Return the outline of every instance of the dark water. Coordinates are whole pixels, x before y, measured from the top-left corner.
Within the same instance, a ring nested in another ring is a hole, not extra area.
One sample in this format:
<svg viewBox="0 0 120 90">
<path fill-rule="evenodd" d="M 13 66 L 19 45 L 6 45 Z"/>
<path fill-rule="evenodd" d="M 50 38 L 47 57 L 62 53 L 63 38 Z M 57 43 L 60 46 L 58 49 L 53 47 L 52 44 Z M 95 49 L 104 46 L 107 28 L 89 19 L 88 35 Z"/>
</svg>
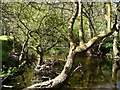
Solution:
<svg viewBox="0 0 120 90">
<path fill-rule="evenodd" d="M 103 89 L 107 89 L 112 90 L 112 85 L 111 72 L 112 64 L 111 60 L 107 60 L 103 58 L 99 58 L 85 57 L 77 57 L 75 61 L 74 67 L 73 68 L 73 72 L 76 69 L 76 70 L 75 74 L 74 72 L 71 78 L 70 76 L 70 78 L 67 85 L 68 86 L 72 89 L 70 90 L 79 90 L 84 88 L 88 88 L 90 90 L 94 89 L 96 90 Z M 26 87 L 31 85 L 34 84 L 34 78 L 35 80 L 34 73 L 34 67 L 30 68 L 27 68 L 26 66 L 26 71 L 21 75 L 10 81 L 9 85 L 13 86 L 15 90 L 19 90 Z M 120 70 L 118 73 L 118 79 L 117 84 L 118 90 L 120 90 Z M 56 65 L 56 71 L 57 69 L 59 73 L 61 71 L 59 70 L 58 69 L 64 66 L 64 64 L 61 64 L 61 67 L 60 65 Z M 80 68 L 78 69 L 75 68 L 79 67 L 77 66 L 80 65 Z"/>
<path fill-rule="evenodd" d="M 71 89 L 72 88 L 77 88 L 74 90 L 78 90 L 84 88 L 93 89 L 97 90 L 98 89 L 110 89 L 112 90 L 112 80 L 111 76 L 112 62 L 111 60 L 107 60 L 104 58 L 99 58 L 85 57 L 79 58 L 81 57 L 77 58 L 75 64 L 74 68 L 75 68 L 80 64 L 83 66 L 79 69 L 77 71 L 74 75 L 75 76 L 71 77 L 69 81 Z M 118 90 L 120 90 L 120 70 L 118 73 L 118 79 L 117 84 Z"/>
</svg>

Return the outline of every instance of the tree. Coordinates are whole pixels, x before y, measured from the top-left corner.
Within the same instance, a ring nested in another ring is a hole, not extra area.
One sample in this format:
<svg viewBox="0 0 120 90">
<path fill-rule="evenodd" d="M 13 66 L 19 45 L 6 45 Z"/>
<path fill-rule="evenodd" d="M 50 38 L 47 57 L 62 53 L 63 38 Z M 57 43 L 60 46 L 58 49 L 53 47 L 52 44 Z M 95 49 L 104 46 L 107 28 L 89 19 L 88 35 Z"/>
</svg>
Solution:
<svg viewBox="0 0 120 90">
<path fill-rule="evenodd" d="M 118 24 L 116 25 L 117 27 L 114 32 L 114 36 L 113 45 L 113 58 L 112 71 L 112 76 L 113 84 L 113 88 L 117 89 L 117 77 L 118 71 L 120 67 L 120 54 L 118 48 L 119 34 L 120 27 L 119 29 L 120 25 L 120 22 L 116 20 L 118 19 L 119 21 L 118 16 L 118 10 L 119 4 L 118 2 L 115 8 L 115 22 Z"/>
<path fill-rule="evenodd" d="M 78 2 L 79 1 L 74 0 L 76 1 L 73 1 L 74 6 L 73 11 L 73 13 L 68 23 L 68 39 L 70 47 L 69 48 L 69 53 L 67 57 L 66 64 L 65 64 L 63 69 L 61 73 L 56 77 L 55 78 L 48 81 L 47 81 L 40 83 L 35 84 L 25 89 L 25 90 L 34 89 L 47 88 L 51 88 L 60 87 L 69 77 L 72 71 L 71 71 L 73 64 L 76 52 L 77 53 L 86 51 L 94 45 L 94 44 L 108 36 L 111 35 L 116 28 L 116 23 L 114 24 L 112 28 L 106 30 L 106 32 L 102 33 L 99 34 L 90 39 L 89 41 L 84 43 L 84 41 L 82 44 L 76 45 L 76 43 L 74 41 L 73 35 L 74 35 L 73 31 L 73 27 L 75 23 L 75 21 L 77 18 L 79 10 L 81 10 L 81 7 L 79 7 L 81 2 L 81 0 L 79 4 Z M 110 23 L 109 24 L 109 19 L 108 22 L 108 27 Z M 81 19 L 80 23 L 80 25 L 82 21 Z M 109 14 L 108 12 L 108 16 L 109 18 Z M 81 38 L 81 36 L 78 37 Z M 80 40 L 79 44 L 81 42 Z"/>
<path fill-rule="evenodd" d="M 4 18 L 3 22 L 7 23 L 7 21 L 5 21 L 6 15 L 5 17 L 6 13 L 8 17 L 7 18 L 8 21 L 11 21 L 10 24 L 14 24 L 13 29 L 11 35 L 14 36 L 15 39 L 20 42 L 21 46 L 21 51 L 19 56 L 19 60 L 20 62 L 22 58 L 26 51 L 27 53 L 31 52 L 31 50 L 37 53 L 38 57 L 38 64 L 42 64 L 43 62 L 43 58 L 44 54 L 57 44 L 60 39 L 64 37 L 61 37 L 62 34 L 63 36 L 63 28 L 65 28 L 67 20 L 64 19 L 66 22 L 63 21 L 63 18 L 67 16 L 62 16 L 62 15 L 66 9 L 64 8 L 60 8 L 55 6 L 62 6 L 62 4 L 59 4 L 59 3 L 55 5 L 47 3 L 40 3 L 42 4 L 37 3 L 33 3 L 29 2 L 30 3 L 3 3 L 3 20 Z M 9 30 L 7 31 L 3 31 L 8 33 L 12 31 L 7 29 L 6 29 L 4 30 Z M 62 10 L 60 9 L 64 9 L 63 12 L 58 12 Z M 4 25 L 8 25 L 3 23 Z M 13 10 L 10 9 L 14 8 L 13 9 Z M 18 31 L 17 32 L 17 33 L 14 32 Z M 47 7 L 46 9 L 44 8 Z M 6 26 L 4 27 L 6 28 Z"/>
</svg>

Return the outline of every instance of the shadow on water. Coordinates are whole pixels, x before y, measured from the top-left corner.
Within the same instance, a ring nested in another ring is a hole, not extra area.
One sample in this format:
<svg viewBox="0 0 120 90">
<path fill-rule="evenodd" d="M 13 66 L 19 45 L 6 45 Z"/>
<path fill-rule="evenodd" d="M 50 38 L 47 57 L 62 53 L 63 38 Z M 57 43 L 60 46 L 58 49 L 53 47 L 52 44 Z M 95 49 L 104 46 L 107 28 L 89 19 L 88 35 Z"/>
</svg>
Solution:
<svg viewBox="0 0 120 90">
<path fill-rule="evenodd" d="M 108 60 L 104 58 L 100 58 L 88 57 L 79 57 L 77 58 L 76 59 L 76 63 L 75 61 L 74 69 L 79 65 L 77 64 L 81 64 L 82 66 L 81 68 L 77 70 L 77 72 L 72 76 L 74 77 L 71 77 L 69 81 L 71 89 L 72 88 L 75 88 L 72 90 L 86 89 L 91 90 L 96 89 L 94 90 L 105 89 L 113 90 L 112 85 L 112 76 L 111 78 L 112 72 L 111 73 L 112 67 L 112 60 Z M 117 88 L 116 90 L 120 90 L 120 70 L 118 73 Z"/>
<path fill-rule="evenodd" d="M 6 87 L 3 88 L 2 86 L 2 90 L 21 90 L 21 89 L 29 86 L 35 83 L 32 81 L 34 81 L 34 77 L 33 70 L 34 72 L 34 68 L 32 65 L 31 67 L 25 66 L 25 72 L 22 74 L 16 77 L 12 78 L 8 81 L 8 86 L 12 86 L 11 88 L 9 87 L 10 88 Z"/>
<path fill-rule="evenodd" d="M 110 60 L 108 60 L 104 58 L 100 58 L 86 57 L 77 57 L 75 61 L 74 68 L 73 66 L 73 71 L 79 66 L 77 65 L 81 65 L 80 69 L 77 69 L 75 73 L 73 73 L 72 77 L 70 77 L 69 81 L 68 79 L 68 83 L 67 86 L 71 87 L 66 89 L 63 88 L 62 90 L 81 90 L 79 89 L 85 90 L 83 89 L 92 90 L 98 90 L 105 89 L 105 90 L 107 89 L 112 90 L 112 80 L 111 73 L 112 65 L 112 61 Z M 21 90 L 21 89 L 31 85 L 34 84 L 34 78 L 35 80 L 34 73 L 34 69 L 32 68 L 27 68 L 26 66 L 26 70 L 23 74 L 18 77 L 17 77 L 10 81 L 9 85 L 15 86 L 13 87 L 15 88 L 11 90 Z M 56 69 L 60 74 L 60 72 L 62 69 L 61 67 L 65 66 L 63 62 L 61 65 L 56 64 Z M 117 86 L 118 90 L 120 90 L 120 70 L 118 73 L 118 77 Z M 8 89 L 4 89 L 2 90 L 6 90 Z M 61 68 L 60 69 L 60 70 L 57 69 Z"/>
</svg>

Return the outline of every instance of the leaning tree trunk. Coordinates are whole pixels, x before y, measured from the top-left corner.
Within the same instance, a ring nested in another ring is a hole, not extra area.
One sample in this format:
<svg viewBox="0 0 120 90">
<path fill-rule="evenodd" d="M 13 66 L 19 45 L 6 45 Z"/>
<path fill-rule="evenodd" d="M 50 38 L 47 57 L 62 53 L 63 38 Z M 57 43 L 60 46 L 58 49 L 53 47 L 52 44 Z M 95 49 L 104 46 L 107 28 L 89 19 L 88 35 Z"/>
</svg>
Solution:
<svg viewBox="0 0 120 90">
<path fill-rule="evenodd" d="M 85 45 L 81 45 L 81 44 L 77 46 L 78 45 L 75 45 L 73 37 L 73 26 L 75 21 L 78 14 L 79 5 L 77 1 L 72 2 L 74 3 L 74 7 L 73 14 L 69 21 L 68 32 L 68 39 L 70 47 L 68 57 L 67 55 L 67 60 L 65 65 L 64 66 L 64 67 L 61 73 L 56 77 L 55 78 L 48 81 L 43 82 L 35 84 L 29 87 L 28 87 L 25 89 L 23 90 L 33 90 L 45 88 L 54 88 L 59 87 L 64 84 L 64 82 L 68 79 L 71 74 L 71 72 L 74 60 L 74 55 L 78 52 L 82 52 L 86 51 L 90 48 L 97 42 L 108 36 L 112 34 L 115 27 L 114 27 L 111 29 L 106 31 L 108 32 L 104 33 L 103 33 L 96 36 L 91 39 L 86 43 L 83 44 Z M 115 24 L 114 26 L 116 26 Z"/>
<path fill-rule="evenodd" d="M 59 74 L 61 75 L 59 75 L 55 78 L 51 80 L 36 84 L 32 85 L 33 86 L 28 87 L 25 89 L 23 90 L 33 90 L 45 88 L 54 88 L 60 86 L 68 79 L 71 72 L 71 69 L 73 65 L 74 57 L 75 53 L 80 52 L 86 51 L 87 50 L 92 47 L 95 43 L 112 34 L 113 33 L 113 29 L 104 34 L 99 34 L 98 36 L 94 37 L 90 40 L 89 39 L 88 43 L 85 44 L 85 47 L 79 46 L 75 47 L 75 46 L 71 41 L 70 46 L 70 48 L 69 53 L 67 59 L 67 61 L 62 72 Z"/>
<path fill-rule="evenodd" d="M 61 86 L 67 79 L 71 73 L 71 69 L 73 65 L 74 58 L 75 52 L 75 46 L 73 42 L 73 26 L 75 21 L 78 14 L 78 3 L 76 2 L 74 2 L 74 9 L 73 14 L 69 21 L 68 31 L 69 30 L 68 38 L 70 46 L 69 53 L 67 57 L 67 61 L 62 72 L 60 73 L 62 74 L 60 74 L 55 78 L 51 80 L 36 84 L 32 85 L 33 86 L 28 87 L 25 89 L 23 90 L 31 90 L 36 89 L 34 90 L 41 88 L 39 89 L 44 88 L 53 88 Z"/>
<path fill-rule="evenodd" d="M 71 72 L 71 69 L 73 65 L 74 57 L 75 54 L 74 49 L 75 49 L 74 45 L 70 47 L 69 53 L 67 59 L 67 61 L 65 65 L 63 70 L 60 75 L 59 75 L 55 78 L 51 80 L 47 81 L 46 81 L 42 83 L 35 84 L 23 90 L 33 90 L 36 89 L 34 90 L 41 88 L 53 88 L 58 87 L 62 85 L 64 81 L 66 81 L 69 76 Z"/>
</svg>

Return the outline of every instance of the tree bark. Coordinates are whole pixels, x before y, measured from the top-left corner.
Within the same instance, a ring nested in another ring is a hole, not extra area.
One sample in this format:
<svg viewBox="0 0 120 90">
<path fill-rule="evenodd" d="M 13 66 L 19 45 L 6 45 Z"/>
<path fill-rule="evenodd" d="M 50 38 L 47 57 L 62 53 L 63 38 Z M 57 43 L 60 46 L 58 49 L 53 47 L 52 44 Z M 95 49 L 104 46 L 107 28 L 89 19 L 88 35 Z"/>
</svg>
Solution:
<svg viewBox="0 0 120 90">
<path fill-rule="evenodd" d="M 39 52 L 39 54 L 38 65 L 42 65 L 43 63 L 43 54 L 44 56 L 43 52 Z"/>
<path fill-rule="evenodd" d="M 25 48 L 26 49 L 29 38 L 27 35 L 26 39 L 27 37 L 27 40 L 25 40 L 22 46 L 22 49 L 19 56 L 18 60 L 18 64 L 20 64 L 19 62 L 21 61 L 25 52 Z M 18 65 L 20 66 L 22 65 Z"/>
<path fill-rule="evenodd" d="M 67 59 L 67 61 L 62 72 L 60 73 L 62 74 L 60 74 L 55 78 L 51 80 L 36 84 L 33 85 L 23 90 L 31 90 L 45 88 L 55 88 L 61 86 L 61 83 L 62 85 L 64 81 L 65 82 L 68 78 L 71 72 L 71 69 L 73 65 L 74 57 L 75 54 L 74 49 L 76 47 L 72 46 L 70 49 Z"/>
<path fill-rule="evenodd" d="M 90 11 L 91 5 L 88 10 L 89 14 L 88 12 L 88 21 L 87 19 L 88 27 L 88 40 L 90 40 L 91 39 L 93 35 L 92 30 L 92 29 L 91 25 L 92 27 L 90 19 L 91 15 L 91 9 Z M 88 56 L 92 56 L 92 48 L 90 48 L 87 52 Z"/>
<path fill-rule="evenodd" d="M 107 30 L 110 30 L 111 28 L 111 2 L 110 2 L 106 5 L 108 5 L 108 11 L 107 15 L 108 13 L 107 18 L 107 23 L 108 21 L 107 26 Z"/>
<path fill-rule="evenodd" d="M 119 54 L 118 45 L 119 35 L 119 31 L 115 31 L 114 34 L 113 47 L 113 58 L 119 58 Z"/>
<path fill-rule="evenodd" d="M 83 24 L 83 14 L 82 16 L 83 12 L 83 2 L 82 4 L 81 0 L 79 0 L 79 14 L 78 15 L 79 23 L 78 27 L 79 25 L 79 31 L 78 29 L 79 33 L 80 43 L 80 45 L 84 44 L 85 40 L 84 37 Z"/>
<path fill-rule="evenodd" d="M 67 79 L 67 77 L 68 79 L 71 73 L 71 69 L 73 65 L 74 57 L 75 53 L 74 49 L 75 51 L 75 44 L 73 42 L 73 35 L 72 37 L 73 33 L 73 26 L 77 16 L 78 12 L 78 2 L 73 2 L 74 4 L 74 9 L 73 14 L 69 21 L 68 31 L 69 30 L 68 38 L 70 46 L 69 53 L 67 57 L 67 61 L 65 65 L 63 70 L 62 70 L 61 74 L 60 74 L 55 78 L 51 80 L 36 84 L 32 85 L 33 86 L 28 87 L 25 89 L 23 90 L 32 90 L 36 89 L 49 88 L 53 88 L 61 86 L 61 84 L 63 84 Z"/>
<path fill-rule="evenodd" d="M 113 86 L 112 86 L 114 90 L 117 90 L 117 76 L 118 70 L 120 66 L 120 59 L 118 47 L 119 35 L 119 30 L 118 29 L 120 28 L 118 28 L 116 27 L 116 28 L 114 32 L 114 36 L 113 45 L 113 56 L 112 69 L 112 76 Z M 118 4 L 116 7 L 115 19 L 115 23 L 118 23 L 117 20 L 117 10 Z M 120 26 L 119 24 L 118 24 L 115 25 L 117 26 L 118 25 L 118 27 Z"/>
<path fill-rule="evenodd" d="M 113 47 L 113 56 L 112 69 L 112 74 L 113 88 L 115 90 L 117 90 L 117 77 L 118 69 L 120 66 L 120 59 L 118 47 L 119 33 L 119 31 L 115 31 L 114 34 Z"/>
<path fill-rule="evenodd" d="M 78 14 L 78 4 L 79 6 L 78 2 L 73 2 L 74 6 L 74 8 L 72 16 L 69 21 L 69 25 L 68 28 L 69 32 L 68 33 L 68 39 L 70 47 L 68 57 L 67 55 L 67 59 L 66 64 L 65 64 L 63 69 L 61 73 L 56 77 L 55 78 L 48 81 L 42 82 L 43 83 L 38 83 L 26 88 L 26 89 L 23 90 L 33 90 L 45 88 L 54 88 L 59 87 L 68 79 L 71 74 L 71 70 L 73 65 L 74 60 L 74 56 L 77 52 L 81 52 L 86 51 L 90 48 L 97 42 L 108 36 L 112 34 L 115 27 L 111 28 L 113 29 L 107 30 L 107 32 L 100 34 L 95 37 L 94 37 L 91 39 L 86 43 L 83 44 L 85 45 L 80 45 L 76 46 L 73 40 L 73 26 L 75 21 Z"/>
<path fill-rule="evenodd" d="M 113 84 L 112 82 L 112 88 L 116 90 L 117 90 L 117 75 L 118 69 L 117 71 L 118 66 L 115 58 L 112 63 L 112 80 Z"/>
</svg>

